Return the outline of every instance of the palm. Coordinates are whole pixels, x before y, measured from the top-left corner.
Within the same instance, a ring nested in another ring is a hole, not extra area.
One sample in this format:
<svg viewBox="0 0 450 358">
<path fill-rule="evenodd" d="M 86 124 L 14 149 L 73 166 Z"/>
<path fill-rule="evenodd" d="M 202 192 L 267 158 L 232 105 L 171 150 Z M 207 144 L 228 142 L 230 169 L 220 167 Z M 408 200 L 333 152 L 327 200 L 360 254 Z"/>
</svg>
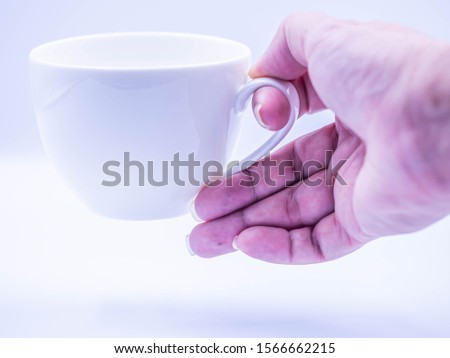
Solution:
<svg viewBox="0 0 450 358">
<path fill-rule="evenodd" d="M 234 238 L 239 235 L 239 248 L 251 256 L 272 262 L 283 263 L 309 263 L 333 259 L 350 252 L 361 246 L 364 241 L 364 236 L 355 237 L 348 233 L 361 232 L 353 216 L 352 200 L 355 181 L 364 159 L 364 147 L 359 139 L 337 122 L 296 140 L 273 154 L 271 158 L 278 163 L 271 170 L 271 174 L 277 172 L 277 166 L 284 160 L 291 160 L 292 165 L 279 176 L 269 176 L 276 184 L 270 183 L 263 165 L 259 165 L 247 172 L 239 175 L 218 186 L 204 188 L 197 197 L 196 207 L 201 216 L 209 221 L 197 226 L 191 234 L 189 242 L 199 256 L 210 257 L 234 251 L 231 245 Z M 240 178 L 247 178 L 255 171 L 260 178 L 266 177 L 254 186 L 241 185 Z M 310 168 L 305 172 L 307 164 L 313 161 L 321 164 Z M 302 172 L 302 180 L 292 174 Z M 331 151 L 333 156 L 325 155 Z"/>
</svg>

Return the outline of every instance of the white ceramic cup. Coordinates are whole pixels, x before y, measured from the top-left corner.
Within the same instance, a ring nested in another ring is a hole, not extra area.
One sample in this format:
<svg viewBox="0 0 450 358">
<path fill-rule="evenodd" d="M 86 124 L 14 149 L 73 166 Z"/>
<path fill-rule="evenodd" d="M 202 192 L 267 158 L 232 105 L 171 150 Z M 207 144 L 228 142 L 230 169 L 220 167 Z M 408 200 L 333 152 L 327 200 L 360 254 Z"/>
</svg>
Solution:
<svg viewBox="0 0 450 358">
<path fill-rule="evenodd" d="M 291 128 L 299 112 L 299 97 L 291 83 L 268 78 L 261 78 L 247 82 L 247 73 L 250 57 L 249 47 L 234 41 L 209 36 L 177 33 L 153 33 L 139 32 L 91 35 L 65 39 L 44 44 L 32 50 L 30 54 L 30 71 L 33 97 L 42 141 L 51 160 L 62 178 L 86 206 L 102 216 L 124 219 L 156 219 L 170 217 L 186 213 L 201 184 L 188 180 L 188 168 L 179 165 L 177 175 L 173 171 L 174 158 L 185 162 L 191 154 L 198 165 L 193 169 L 196 182 L 204 177 L 205 163 L 218 162 L 225 166 L 231 149 L 236 143 L 239 126 L 239 115 L 255 90 L 264 86 L 276 87 L 286 95 L 291 105 L 290 119 L 284 128 L 272 135 L 270 139 L 244 160 L 246 166 L 258 160 L 276 146 Z M 233 167 L 230 172 L 235 173 L 244 167 Z"/>
</svg>

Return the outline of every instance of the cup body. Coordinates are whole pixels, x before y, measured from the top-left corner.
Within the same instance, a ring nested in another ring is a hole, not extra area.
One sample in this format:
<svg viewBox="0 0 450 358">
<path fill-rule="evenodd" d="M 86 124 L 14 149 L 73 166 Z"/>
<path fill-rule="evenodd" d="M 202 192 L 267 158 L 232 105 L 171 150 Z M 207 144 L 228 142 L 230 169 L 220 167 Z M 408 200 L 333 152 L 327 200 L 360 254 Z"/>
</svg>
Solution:
<svg viewBox="0 0 450 358">
<path fill-rule="evenodd" d="M 62 178 L 85 205 L 102 216 L 123 219 L 160 219 L 187 213 L 191 201 L 199 189 L 205 176 L 205 165 L 214 161 L 225 165 L 229 152 L 236 143 L 239 126 L 238 119 L 233 109 L 236 93 L 245 82 L 250 53 L 247 47 L 234 41 L 199 35 L 164 33 L 122 33 L 79 37 L 45 44 L 33 50 L 30 55 L 30 72 L 35 109 L 42 140 L 48 155 Z"/>
</svg>

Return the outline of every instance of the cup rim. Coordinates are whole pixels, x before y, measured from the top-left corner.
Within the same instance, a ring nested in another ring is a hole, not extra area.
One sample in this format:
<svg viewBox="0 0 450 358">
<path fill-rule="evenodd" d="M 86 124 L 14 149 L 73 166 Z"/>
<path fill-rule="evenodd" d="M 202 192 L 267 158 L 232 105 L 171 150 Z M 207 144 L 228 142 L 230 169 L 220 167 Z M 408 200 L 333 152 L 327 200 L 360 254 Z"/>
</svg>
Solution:
<svg viewBox="0 0 450 358">
<path fill-rule="evenodd" d="M 29 54 L 29 62 L 31 62 L 60 68 L 90 70 L 115 71 L 158 71 L 210 67 L 233 63 L 248 59 L 251 55 L 251 51 L 249 47 L 240 42 L 222 37 L 196 33 L 147 31 L 127 31 L 123 32 L 113 32 L 99 33 L 68 37 L 47 42 L 37 46 L 32 49 Z M 89 40 L 106 38 L 125 37 L 128 36 L 146 36 L 183 37 L 187 39 L 198 39 L 219 42 L 236 47 L 239 47 L 242 53 L 222 60 L 203 61 L 198 63 L 180 64 L 169 64 L 160 66 L 144 65 L 118 65 L 114 66 L 90 65 L 71 63 L 66 63 L 63 61 L 45 59 L 42 52 L 51 47 L 67 43 Z"/>
</svg>

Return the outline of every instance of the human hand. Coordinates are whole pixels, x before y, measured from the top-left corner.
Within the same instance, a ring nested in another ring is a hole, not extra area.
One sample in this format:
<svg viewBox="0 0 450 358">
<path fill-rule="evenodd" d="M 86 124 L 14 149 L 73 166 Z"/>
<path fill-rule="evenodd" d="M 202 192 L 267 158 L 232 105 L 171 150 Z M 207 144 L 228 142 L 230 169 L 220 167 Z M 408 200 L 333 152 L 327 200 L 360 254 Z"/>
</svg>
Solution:
<svg viewBox="0 0 450 358">
<path fill-rule="evenodd" d="M 448 68 L 450 61 L 450 47 L 405 27 L 382 23 L 360 23 L 337 20 L 322 15 L 294 14 L 285 20 L 265 54 L 250 70 L 250 77 L 269 76 L 291 81 L 299 92 L 302 108 L 300 115 L 330 108 L 336 115 L 336 122 L 298 139 L 275 152 L 271 157 L 272 161 L 289 163 L 281 173 L 278 166 L 270 166 L 272 184 L 268 182 L 265 160 L 243 172 L 202 189 L 196 198 L 195 209 L 198 217 L 207 221 L 195 227 L 188 238 L 190 249 L 200 257 L 212 257 L 239 250 L 252 257 L 270 262 L 288 264 L 307 264 L 335 259 L 351 252 L 377 237 L 420 230 L 450 213 L 450 79 Z M 288 103 L 281 94 L 270 88 L 263 88 L 253 98 L 254 111 L 270 129 L 279 129 L 287 122 Z M 242 185 L 243 180 L 247 183 L 256 177 L 264 179 L 253 185 Z M 313 161 L 317 165 L 305 167 Z"/>
</svg>

